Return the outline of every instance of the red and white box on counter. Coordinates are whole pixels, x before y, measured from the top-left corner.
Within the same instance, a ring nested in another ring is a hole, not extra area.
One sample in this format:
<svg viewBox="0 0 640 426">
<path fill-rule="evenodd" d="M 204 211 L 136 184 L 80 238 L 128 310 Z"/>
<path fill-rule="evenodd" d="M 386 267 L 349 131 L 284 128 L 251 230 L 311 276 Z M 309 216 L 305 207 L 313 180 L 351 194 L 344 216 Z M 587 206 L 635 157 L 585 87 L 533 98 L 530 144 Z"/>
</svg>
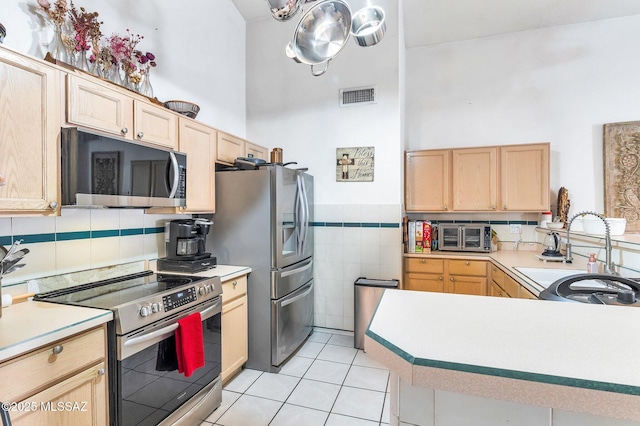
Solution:
<svg viewBox="0 0 640 426">
<path fill-rule="evenodd" d="M 431 223 L 430 221 L 414 220 L 409 220 L 407 225 L 408 227 L 408 253 L 427 253 L 431 252 L 432 230 Z"/>
</svg>

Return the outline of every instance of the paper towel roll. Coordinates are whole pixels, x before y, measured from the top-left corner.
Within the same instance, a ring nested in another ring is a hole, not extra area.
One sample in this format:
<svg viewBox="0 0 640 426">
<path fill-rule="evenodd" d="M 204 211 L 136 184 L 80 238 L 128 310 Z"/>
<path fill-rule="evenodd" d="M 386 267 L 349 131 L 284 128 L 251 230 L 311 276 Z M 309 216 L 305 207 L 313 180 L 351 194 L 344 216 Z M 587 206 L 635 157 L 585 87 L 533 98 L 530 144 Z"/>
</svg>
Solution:
<svg viewBox="0 0 640 426">
<path fill-rule="evenodd" d="M 11 305 L 12 303 L 12 296 L 7 294 L 3 294 L 2 297 L 2 307 L 7 307 Z"/>
</svg>

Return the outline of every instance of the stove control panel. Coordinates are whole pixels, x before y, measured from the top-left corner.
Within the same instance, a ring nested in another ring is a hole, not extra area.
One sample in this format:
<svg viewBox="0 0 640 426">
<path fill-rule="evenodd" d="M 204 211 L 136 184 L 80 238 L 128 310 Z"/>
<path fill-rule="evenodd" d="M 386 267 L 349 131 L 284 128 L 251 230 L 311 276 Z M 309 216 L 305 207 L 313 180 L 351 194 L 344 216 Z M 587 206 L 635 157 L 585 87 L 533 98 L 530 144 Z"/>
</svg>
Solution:
<svg viewBox="0 0 640 426">
<path fill-rule="evenodd" d="M 167 312 L 180 307 L 197 300 L 196 290 L 195 287 L 189 287 L 187 289 L 167 295 L 163 297 L 163 301 L 164 311 Z"/>
</svg>

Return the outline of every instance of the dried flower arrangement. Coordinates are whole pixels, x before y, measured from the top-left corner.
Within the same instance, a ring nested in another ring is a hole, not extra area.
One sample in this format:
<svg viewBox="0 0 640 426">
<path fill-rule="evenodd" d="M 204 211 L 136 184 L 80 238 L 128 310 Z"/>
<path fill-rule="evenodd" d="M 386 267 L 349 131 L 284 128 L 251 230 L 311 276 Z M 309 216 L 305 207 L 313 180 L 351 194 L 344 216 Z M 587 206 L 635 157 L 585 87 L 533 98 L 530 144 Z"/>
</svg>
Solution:
<svg viewBox="0 0 640 426">
<path fill-rule="evenodd" d="M 46 13 L 47 17 L 51 20 L 53 24 L 57 26 L 61 26 L 65 23 L 67 14 L 68 12 L 68 8 L 66 0 L 55 0 L 53 8 L 48 0 L 37 0 L 39 7 Z"/>
</svg>

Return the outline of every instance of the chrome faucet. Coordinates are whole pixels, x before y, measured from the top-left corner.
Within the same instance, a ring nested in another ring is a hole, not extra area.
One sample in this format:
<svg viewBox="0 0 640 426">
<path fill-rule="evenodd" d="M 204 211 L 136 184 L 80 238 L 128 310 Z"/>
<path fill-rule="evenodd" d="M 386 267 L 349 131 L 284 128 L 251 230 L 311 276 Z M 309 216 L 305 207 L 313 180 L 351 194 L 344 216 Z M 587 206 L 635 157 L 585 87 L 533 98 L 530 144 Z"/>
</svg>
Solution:
<svg viewBox="0 0 640 426">
<path fill-rule="evenodd" d="M 586 211 L 575 214 L 567 223 L 566 240 L 566 250 L 565 261 L 570 263 L 572 260 L 570 237 L 570 228 L 573 221 L 577 216 L 591 215 L 595 216 L 602 220 L 605 225 L 605 245 L 606 257 L 604 269 L 605 273 L 616 275 L 614 265 L 612 262 L 612 247 L 610 235 L 610 228 L 608 223 L 603 216 L 597 213 L 589 211 Z"/>
</svg>

